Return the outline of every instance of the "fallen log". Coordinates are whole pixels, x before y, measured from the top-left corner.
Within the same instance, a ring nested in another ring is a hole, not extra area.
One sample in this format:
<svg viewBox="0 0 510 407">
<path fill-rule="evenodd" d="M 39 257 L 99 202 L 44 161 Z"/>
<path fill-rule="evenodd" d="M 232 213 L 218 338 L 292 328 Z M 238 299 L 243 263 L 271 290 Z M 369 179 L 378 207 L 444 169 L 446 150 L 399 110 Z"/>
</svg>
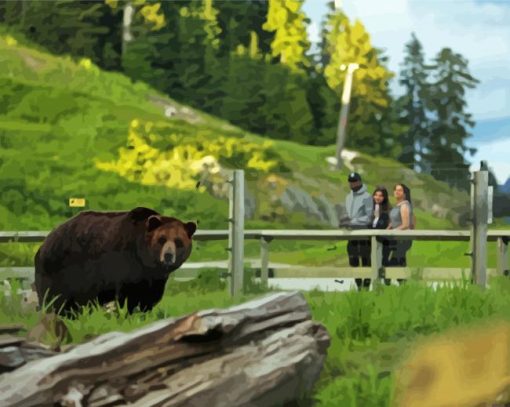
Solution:
<svg viewBox="0 0 510 407">
<path fill-rule="evenodd" d="M 273 294 L 235 307 L 202 311 L 179 318 L 163 320 L 129 333 L 109 333 L 57 355 L 28 363 L 12 372 L 0 375 L 0 405 L 17 406 L 65 405 L 94 407 L 125 404 L 148 407 L 155 406 L 276 406 L 294 400 L 311 390 L 320 373 L 330 340 L 327 331 L 321 324 L 311 321 L 311 315 L 306 301 L 300 292 Z"/>
<path fill-rule="evenodd" d="M 6 334 L 0 334 L 0 374 L 12 371 L 31 361 L 55 355 L 55 352 L 43 345 L 36 343 L 28 342 L 25 338 Z"/>
</svg>

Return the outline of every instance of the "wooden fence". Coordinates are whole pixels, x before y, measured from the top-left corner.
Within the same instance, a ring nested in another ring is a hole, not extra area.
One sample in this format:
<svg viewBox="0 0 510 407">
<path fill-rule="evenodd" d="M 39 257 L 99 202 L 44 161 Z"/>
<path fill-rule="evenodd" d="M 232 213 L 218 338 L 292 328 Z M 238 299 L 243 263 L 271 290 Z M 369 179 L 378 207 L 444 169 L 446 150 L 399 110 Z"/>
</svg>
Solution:
<svg viewBox="0 0 510 407">
<path fill-rule="evenodd" d="M 344 230 L 244 230 L 244 240 L 258 240 L 260 244 L 260 263 L 252 266 L 260 271 L 262 281 L 267 283 L 269 274 L 270 242 L 274 240 L 341 241 L 366 238 L 371 240 L 371 267 L 304 266 L 272 266 L 275 277 L 287 277 L 302 278 L 304 274 L 308 277 L 349 278 L 419 278 L 430 281 L 460 279 L 463 275 L 469 278 L 472 276 L 472 268 L 448 268 L 444 267 L 434 268 L 426 267 L 422 268 L 414 267 L 382 267 L 382 245 L 376 237 L 397 237 L 401 239 L 411 239 L 415 241 L 448 241 L 469 242 L 472 234 L 468 231 L 414 230 L 399 231 L 395 230 Z M 487 242 L 497 242 L 497 267 L 476 271 L 487 275 L 502 275 L 508 272 L 509 268 L 508 251 L 508 241 L 510 237 L 510 230 L 489 230 L 487 234 Z M 0 243 L 14 242 L 25 243 L 33 243 L 42 242 L 49 232 L 38 231 L 23 231 L 21 232 L 0 232 Z M 33 267 L 2 267 L 0 271 L 0 281 L 7 278 L 18 278 L 25 279 L 29 282 L 33 281 L 34 273 Z M 193 240 L 200 241 L 229 240 L 229 230 L 198 230 Z M 176 277 L 193 277 L 200 268 L 208 265 L 189 262 L 184 264 L 182 268 L 176 272 Z M 339 252 L 338 256 L 347 256 L 346 252 Z M 242 281 L 242 276 L 237 276 L 237 281 Z M 228 265 L 220 268 L 229 269 Z M 234 276 L 230 276 L 233 281 Z"/>
</svg>

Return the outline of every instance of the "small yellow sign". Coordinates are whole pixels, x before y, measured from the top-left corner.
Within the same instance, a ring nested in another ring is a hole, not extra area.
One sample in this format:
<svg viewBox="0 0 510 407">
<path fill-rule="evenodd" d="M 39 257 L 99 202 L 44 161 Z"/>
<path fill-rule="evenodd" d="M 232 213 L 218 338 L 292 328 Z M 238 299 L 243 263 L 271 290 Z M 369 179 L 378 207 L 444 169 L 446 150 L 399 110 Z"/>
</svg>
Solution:
<svg viewBox="0 0 510 407">
<path fill-rule="evenodd" d="M 70 198 L 69 201 L 69 206 L 72 207 L 85 207 L 86 203 L 86 200 L 83 198 Z"/>
</svg>

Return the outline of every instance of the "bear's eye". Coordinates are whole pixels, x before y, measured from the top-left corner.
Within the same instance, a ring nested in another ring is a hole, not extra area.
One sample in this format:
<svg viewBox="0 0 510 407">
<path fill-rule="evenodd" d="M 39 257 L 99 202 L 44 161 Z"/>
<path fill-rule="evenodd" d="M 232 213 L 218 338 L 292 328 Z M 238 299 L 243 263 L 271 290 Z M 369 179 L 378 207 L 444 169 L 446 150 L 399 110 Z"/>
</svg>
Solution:
<svg viewBox="0 0 510 407">
<path fill-rule="evenodd" d="M 161 237 L 158 239 L 158 243 L 162 245 L 165 244 L 166 240 L 166 239 L 165 237 Z"/>
<path fill-rule="evenodd" d="M 175 242 L 175 244 L 177 248 L 181 248 L 183 247 L 183 243 L 181 239 L 176 239 Z"/>
</svg>

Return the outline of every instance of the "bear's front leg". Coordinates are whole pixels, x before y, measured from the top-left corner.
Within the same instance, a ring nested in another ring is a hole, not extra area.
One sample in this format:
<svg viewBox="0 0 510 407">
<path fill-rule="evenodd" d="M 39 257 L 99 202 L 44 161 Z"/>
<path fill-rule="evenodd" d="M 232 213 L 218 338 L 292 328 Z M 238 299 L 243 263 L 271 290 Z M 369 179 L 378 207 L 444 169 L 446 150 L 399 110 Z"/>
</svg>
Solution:
<svg viewBox="0 0 510 407">
<path fill-rule="evenodd" d="M 166 280 L 155 280 L 147 281 L 143 280 L 136 283 L 129 284 L 125 284 L 122 289 L 122 297 L 127 300 L 127 307 L 130 314 L 138 307 L 143 312 L 151 311 L 158 302 L 162 299 L 165 288 Z"/>
</svg>

